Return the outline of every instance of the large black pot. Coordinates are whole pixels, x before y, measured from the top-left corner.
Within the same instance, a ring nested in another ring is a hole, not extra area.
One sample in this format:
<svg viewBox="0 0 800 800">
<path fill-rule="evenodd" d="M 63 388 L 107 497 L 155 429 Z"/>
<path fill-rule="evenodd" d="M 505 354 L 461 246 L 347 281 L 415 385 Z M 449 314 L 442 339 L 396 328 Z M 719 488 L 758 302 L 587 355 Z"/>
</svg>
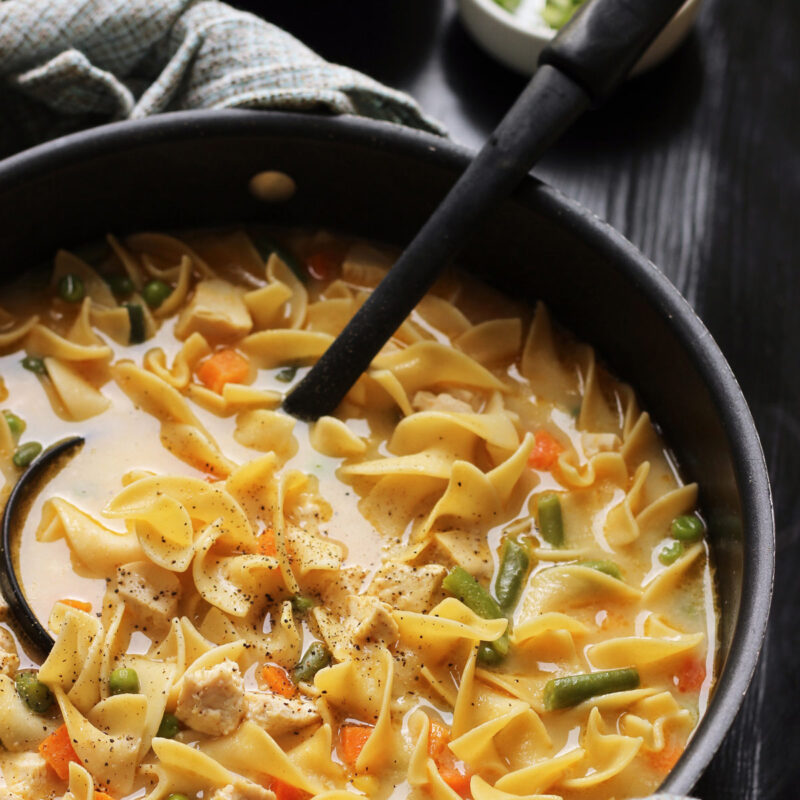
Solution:
<svg viewBox="0 0 800 800">
<path fill-rule="evenodd" d="M 255 221 L 323 226 L 400 245 L 408 241 L 468 162 L 469 153 L 446 141 L 390 125 L 353 119 L 279 113 L 231 111 L 170 114 L 140 122 L 110 125 L 45 144 L 0 163 L 0 279 L 51 256 L 56 248 L 86 243 L 105 234 Z M 732 722 L 751 677 L 765 629 L 770 600 L 774 559 L 774 533 L 768 476 L 754 423 L 733 374 L 705 327 L 665 277 L 617 232 L 549 187 L 529 178 L 474 236 L 461 261 L 467 268 L 517 298 L 545 299 L 558 319 L 595 347 L 616 375 L 633 384 L 676 452 L 687 476 L 701 483 L 701 505 L 709 521 L 721 607 L 720 676 L 712 702 L 687 751 L 664 784 L 664 790 L 688 793 L 710 760 Z M 249 177 L 265 168 L 285 171 L 295 178 L 299 191 L 283 205 L 264 205 L 248 192 Z"/>
</svg>

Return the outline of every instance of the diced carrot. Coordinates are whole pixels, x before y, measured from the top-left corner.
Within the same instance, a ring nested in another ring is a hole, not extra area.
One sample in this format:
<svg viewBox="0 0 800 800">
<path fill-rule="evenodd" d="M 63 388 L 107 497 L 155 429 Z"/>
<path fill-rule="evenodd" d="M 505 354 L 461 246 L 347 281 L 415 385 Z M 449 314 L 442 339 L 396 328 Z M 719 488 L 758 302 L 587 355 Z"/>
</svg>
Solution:
<svg viewBox="0 0 800 800">
<path fill-rule="evenodd" d="M 450 752 L 445 750 L 450 738 L 448 729 L 441 723 L 431 720 L 428 741 L 428 754 L 436 761 L 440 761 L 444 754 Z"/>
<path fill-rule="evenodd" d="M 267 663 L 262 669 L 262 678 L 270 690 L 275 693 L 284 697 L 289 698 L 296 696 L 298 692 L 296 687 L 285 670 L 281 667 L 275 664 Z"/>
<path fill-rule="evenodd" d="M 439 766 L 438 769 L 440 775 L 447 785 L 457 793 L 461 797 L 466 799 L 471 797 L 470 787 L 471 775 L 468 770 L 462 771 L 454 766 Z"/>
<path fill-rule="evenodd" d="M 311 796 L 308 792 L 293 786 L 276 778 L 272 778 L 269 783 L 268 788 L 276 794 L 276 800 L 305 800 Z"/>
<path fill-rule="evenodd" d="M 373 731 L 373 727 L 365 725 L 354 725 L 350 724 L 341 726 L 339 733 L 339 741 L 337 750 L 341 759 L 350 766 L 354 766 L 367 741 L 370 737 Z"/>
<path fill-rule="evenodd" d="M 674 746 L 665 746 L 662 750 L 647 754 L 647 759 L 653 769 L 661 774 L 666 774 L 673 768 L 681 756 L 683 751 L 682 747 Z"/>
<path fill-rule="evenodd" d="M 250 373 L 250 363 L 248 359 L 233 349 L 225 349 L 219 351 L 202 362 L 197 371 L 197 376 L 199 380 L 214 392 L 221 393 L 226 383 L 240 383 L 246 380 Z"/>
<path fill-rule="evenodd" d="M 265 529 L 261 535 L 257 538 L 258 552 L 261 555 L 272 557 L 276 557 L 278 552 L 277 549 L 276 535 L 274 529 L 270 527 Z"/>
<path fill-rule="evenodd" d="M 95 800 L 116 800 L 112 796 L 104 792 L 100 791 L 96 789 L 94 795 Z"/>
<path fill-rule="evenodd" d="M 534 446 L 528 459 L 529 466 L 538 470 L 548 470 L 552 468 L 564 448 L 550 433 L 545 430 L 540 430 L 535 433 L 535 441 Z"/>
<path fill-rule="evenodd" d="M 693 656 L 688 656 L 682 663 L 675 677 L 675 682 L 679 691 L 683 693 L 696 692 L 701 688 L 706 676 L 706 671 L 704 663 L 698 658 Z"/>
<path fill-rule="evenodd" d="M 90 613 L 92 609 L 92 605 L 90 603 L 76 599 L 70 598 L 65 598 L 58 601 L 63 604 L 84 612 Z"/>
<path fill-rule="evenodd" d="M 66 725 L 62 725 L 40 743 L 38 751 L 60 779 L 67 780 L 69 776 L 69 763 L 74 762 L 80 764 L 81 762 L 72 745 Z"/>
<path fill-rule="evenodd" d="M 341 248 L 329 247 L 313 252 L 306 260 L 306 267 L 311 277 L 317 280 L 331 280 L 338 272 L 342 262 L 344 253 Z"/>
</svg>

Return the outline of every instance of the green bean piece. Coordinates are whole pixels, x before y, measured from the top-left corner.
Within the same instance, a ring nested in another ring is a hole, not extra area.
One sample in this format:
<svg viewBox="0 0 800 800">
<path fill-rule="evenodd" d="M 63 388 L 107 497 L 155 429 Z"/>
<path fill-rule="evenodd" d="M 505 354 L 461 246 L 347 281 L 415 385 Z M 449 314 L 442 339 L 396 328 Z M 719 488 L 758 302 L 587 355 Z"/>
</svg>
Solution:
<svg viewBox="0 0 800 800">
<path fill-rule="evenodd" d="M 624 668 L 605 671 L 561 677 L 548 681 L 544 690 L 544 701 L 545 709 L 550 711 L 574 706 L 590 698 L 610 693 L 634 689 L 640 685 L 639 672 L 633 668 Z"/>
<path fill-rule="evenodd" d="M 445 577 L 442 585 L 446 591 L 457 598 L 479 616 L 486 619 L 502 618 L 504 615 L 499 605 L 484 587 L 469 573 L 462 566 L 455 566 Z"/>
<path fill-rule="evenodd" d="M 495 595 L 500 606 L 503 610 L 508 611 L 516 605 L 530 566 L 530 555 L 529 548 L 514 538 L 506 538 L 502 551 L 500 565 L 495 583 Z"/>
<path fill-rule="evenodd" d="M 287 383 L 293 381 L 296 375 L 298 368 L 297 366 L 287 366 L 277 371 L 275 375 L 276 380 Z"/>
<path fill-rule="evenodd" d="M 27 442 L 17 448 L 12 458 L 13 463 L 19 468 L 27 468 L 33 461 L 42 451 L 43 447 L 39 442 Z"/>
<path fill-rule="evenodd" d="M 133 281 L 128 275 L 122 275 L 116 274 L 107 277 L 107 282 L 112 292 L 116 297 L 123 298 L 130 296 L 134 292 L 135 288 Z"/>
<path fill-rule="evenodd" d="M 299 614 L 304 614 L 308 612 L 313 608 L 315 604 L 312 598 L 301 595 L 294 595 L 291 599 L 292 609 Z"/>
<path fill-rule="evenodd" d="M 38 679 L 38 673 L 34 671 L 24 671 L 18 673 L 15 680 L 16 690 L 20 697 L 33 712 L 40 714 L 46 713 L 52 705 L 54 698 L 48 687 Z"/>
<path fill-rule="evenodd" d="M 622 573 L 620 568 L 615 562 L 607 560 L 585 560 L 578 562 L 578 565 L 596 570 L 619 580 L 622 580 Z"/>
<path fill-rule="evenodd" d="M 663 564 L 668 566 L 672 564 L 683 554 L 684 550 L 682 542 L 678 541 L 675 541 L 670 544 L 664 546 L 660 551 L 658 555 L 659 561 Z"/>
<path fill-rule="evenodd" d="M 512 13 L 517 9 L 521 1 L 522 0 L 493 0 L 497 5 Z"/>
<path fill-rule="evenodd" d="M 504 614 L 497 602 L 481 584 L 461 566 L 455 566 L 444 579 L 443 586 L 446 591 L 458 599 L 479 616 L 486 619 L 493 619 L 504 618 Z M 496 652 L 499 661 L 508 653 L 510 646 L 508 630 L 498 640 L 486 644 Z"/>
<path fill-rule="evenodd" d="M 139 693 L 140 687 L 138 675 L 134 669 L 130 668 L 118 668 L 113 670 L 109 677 L 109 688 L 112 695 L 129 694 L 134 694 Z"/>
<path fill-rule="evenodd" d="M 543 539 L 555 547 L 560 547 L 564 542 L 564 531 L 561 504 L 557 493 L 545 493 L 539 497 L 537 505 L 539 528 Z"/>
<path fill-rule="evenodd" d="M 142 296 L 149 307 L 155 309 L 159 308 L 172 292 L 170 285 L 163 281 L 158 279 L 154 279 L 145 284 L 142 290 Z"/>
<path fill-rule="evenodd" d="M 71 303 L 80 303 L 84 298 L 86 293 L 84 282 L 79 276 L 72 274 L 66 274 L 59 280 L 57 288 L 59 296 L 65 301 Z"/>
<path fill-rule="evenodd" d="M 328 666 L 331 660 L 331 654 L 323 643 L 319 642 L 314 642 L 308 648 L 298 664 L 294 668 L 292 672 L 292 678 L 295 683 L 308 682 L 312 680 L 318 671 Z"/>
<path fill-rule="evenodd" d="M 493 643 L 485 642 L 481 642 L 478 649 L 478 654 L 477 656 L 478 662 L 485 666 L 495 666 L 501 663 L 504 657 L 498 650 L 493 647 Z"/>
<path fill-rule="evenodd" d="M 167 796 L 167 800 L 189 800 L 188 796 L 182 793 L 172 793 Z"/>
<path fill-rule="evenodd" d="M 26 424 L 22 419 L 12 412 L 4 409 L 3 414 L 12 436 L 17 440 L 26 428 Z"/>
<path fill-rule="evenodd" d="M 677 540 L 684 542 L 694 542 L 699 540 L 703 537 L 705 530 L 702 522 L 696 515 L 683 515 L 674 519 L 671 524 L 670 531 L 672 536 Z"/>
<path fill-rule="evenodd" d="M 22 367 L 27 370 L 39 375 L 46 375 L 46 367 L 43 359 L 35 356 L 27 356 L 21 360 Z"/>
<path fill-rule="evenodd" d="M 141 305 L 133 303 L 127 303 L 123 305 L 128 311 L 130 329 L 129 338 L 129 344 L 139 344 L 144 342 L 146 338 L 146 328 L 144 311 Z"/>
<path fill-rule="evenodd" d="M 289 267 L 299 280 L 305 284 L 308 280 L 308 274 L 302 267 L 297 259 L 287 250 L 270 237 L 265 234 L 255 232 L 251 232 L 250 238 L 262 259 L 266 263 L 269 259 L 269 257 L 274 253 Z"/>
<path fill-rule="evenodd" d="M 173 714 L 165 711 L 156 734 L 156 737 L 172 739 L 178 734 L 181 728 L 178 718 Z"/>
</svg>

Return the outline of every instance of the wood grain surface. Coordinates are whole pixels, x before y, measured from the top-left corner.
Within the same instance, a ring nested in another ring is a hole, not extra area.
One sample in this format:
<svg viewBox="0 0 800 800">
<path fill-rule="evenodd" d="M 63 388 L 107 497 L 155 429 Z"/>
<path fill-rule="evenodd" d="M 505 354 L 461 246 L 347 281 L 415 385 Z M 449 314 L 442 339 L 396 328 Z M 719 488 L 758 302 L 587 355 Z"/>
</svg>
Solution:
<svg viewBox="0 0 800 800">
<path fill-rule="evenodd" d="M 587 115 L 535 172 L 618 228 L 668 275 L 699 313 L 725 353 L 747 397 L 760 432 L 773 483 L 778 543 L 777 572 L 771 626 L 757 673 L 735 725 L 694 793 L 703 800 L 795 800 L 800 797 L 800 578 L 800 183 L 800 2 L 796 0 L 705 0 L 696 29 L 674 57 L 652 72 L 627 84 L 606 106 Z M 269 3 L 247 0 L 237 3 L 290 30 L 328 59 L 347 64 L 414 95 L 428 112 L 446 124 L 455 140 L 474 147 L 481 144 L 524 85 L 524 79 L 499 66 L 473 43 L 456 17 L 455 0 L 297 0 Z"/>
</svg>

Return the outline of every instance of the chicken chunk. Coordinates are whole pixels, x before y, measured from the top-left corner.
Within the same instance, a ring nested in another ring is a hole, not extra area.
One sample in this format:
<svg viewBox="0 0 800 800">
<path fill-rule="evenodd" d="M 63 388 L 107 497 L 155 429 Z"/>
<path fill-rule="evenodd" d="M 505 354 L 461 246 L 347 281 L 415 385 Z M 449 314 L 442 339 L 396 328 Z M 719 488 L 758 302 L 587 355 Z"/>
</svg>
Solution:
<svg viewBox="0 0 800 800">
<path fill-rule="evenodd" d="M 6 784 L 6 789 L 0 789 L 0 800 L 47 800 L 61 795 L 63 791 L 53 773 L 48 767 L 43 757 L 37 753 L 25 752 L 18 753 L 4 753 L 0 761 L 0 765 Z M 4 797 L 3 791 L 8 792 Z"/>
<path fill-rule="evenodd" d="M 241 290 L 226 281 L 214 279 L 198 282 L 192 299 L 181 313 L 174 329 L 176 337 L 183 340 L 196 331 L 208 339 L 214 341 L 239 339 L 249 333 L 253 324 Z"/>
<path fill-rule="evenodd" d="M 399 629 L 392 615 L 392 608 L 388 605 L 375 597 L 367 596 L 350 596 L 347 603 L 348 611 L 352 621 L 353 629 L 352 637 L 354 642 L 360 645 L 380 643 L 388 646 L 396 642 L 399 634 Z"/>
<path fill-rule="evenodd" d="M 418 567 L 399 562 L 386 562 L 376 574 L 367 590 L 367 594 L 374 596 L 396 609 L 421 613 L 429 610 L 433 604 L 433 600 L 440 592 L 442 582 L 447 572 L 446 568 L 438 564 L 431 564 Z"/>
<path fill-rule="evenodd" d="M 186 675 L 179 696 L 175 715 L 189 727 L 199 732 L 214 736 L 226 735 L 234 731 L 240 723 L 244 714 L 244 684 L 238 665 L 232 661 L 228 659 L 212 667 L 197 670 Z"/>
<path fill-rule="evenodd" d="M 320 720 L 320 716 L 313 702 L 297 697 L 286 697 L 273 693 L 267 693 L 247 692 L 245 696 L 245 715 L 273 737 L 296 731 Z"/>
<path fill-rule="evenodd" d="M 143 628 L 150 626 L 163 627 L 177 614 L 181 591 L 179 580 L 173 573 L 148 561 L 140 561 L 122 565 L 117 568 L 115 591 L 131 612 L 136 623 Z"/>
<path fill-rule="evenodd" d="M 19 668 L 20 661 L 17 652 L 16 644 L 12 635 L 5 628 L 0 628 L 0 674 L 4 674 L 13 679 Z"/>
<path fill-rule="evenodd" d="M 275 794 L 271 791 L 250 781 L 240 781 L 235 784 L 230 784 L 222 788 L 218 789 L 210 796 L 210 800 L 275 800 Z"/>
</svg>

